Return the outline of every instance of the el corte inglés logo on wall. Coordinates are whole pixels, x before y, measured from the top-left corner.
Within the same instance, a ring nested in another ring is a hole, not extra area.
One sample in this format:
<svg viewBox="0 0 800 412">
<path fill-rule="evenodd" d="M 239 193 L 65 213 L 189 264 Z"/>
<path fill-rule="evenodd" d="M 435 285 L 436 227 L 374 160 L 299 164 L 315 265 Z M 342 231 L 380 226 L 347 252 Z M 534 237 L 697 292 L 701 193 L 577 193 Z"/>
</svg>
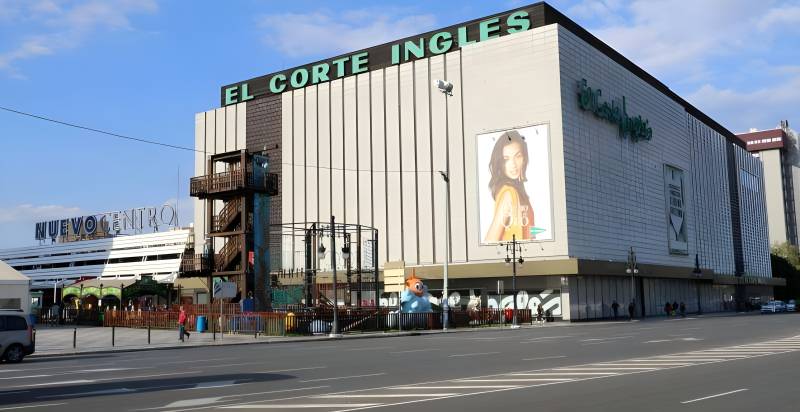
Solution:
<svg viewBox="0 0 800 412">
<path fill-rule="evenodd" d="M 610 102 L 605 101 L 601 102 L 602 90 L 598 89 L 593 89 L 587 85 L 586 79 L 583 79 L 578 82 L 578 96 L 579 106 L 582 110 L 592 112 L 596 117 L 618 125 L 620 137 L 629 139 L 634 142 L 642 140 L 651 140 L 653 133 L 652 129 L 649 125 L 649 121 L 640 116 L 630 117 L 627 112 L 626 99 L 623 95 L 620 104 L 613 100 Z"/>
</svg>

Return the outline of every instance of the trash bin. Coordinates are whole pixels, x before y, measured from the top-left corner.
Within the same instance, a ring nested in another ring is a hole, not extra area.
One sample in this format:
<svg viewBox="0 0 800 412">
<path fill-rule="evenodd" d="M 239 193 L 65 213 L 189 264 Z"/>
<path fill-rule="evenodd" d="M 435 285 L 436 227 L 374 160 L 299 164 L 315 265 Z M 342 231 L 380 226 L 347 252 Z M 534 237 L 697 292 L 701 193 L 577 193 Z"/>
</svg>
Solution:
<svg viewBox="0 0 800 412">
<path fill-rule="evenodd" d="M 201 315 L 196 317 L 196 331 L 200 333 L 202 333 L 206 331 L 207 327 L 207 323 L 206 316 Z"/>
</svg>

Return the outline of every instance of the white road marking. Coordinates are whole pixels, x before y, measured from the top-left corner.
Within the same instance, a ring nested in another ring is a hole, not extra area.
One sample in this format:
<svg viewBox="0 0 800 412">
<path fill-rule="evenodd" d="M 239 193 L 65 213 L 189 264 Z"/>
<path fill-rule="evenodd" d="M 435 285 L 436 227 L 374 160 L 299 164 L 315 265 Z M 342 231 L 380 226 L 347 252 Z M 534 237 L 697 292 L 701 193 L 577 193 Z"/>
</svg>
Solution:
<svg viewBox="0 0 800 412">
<path fill-rule="evenodd" d="M 308 382 L 327 381 L 332 380 L 349 379 L 365 377 L 378 376 L 384 375 L 387 373 L 375 373 L 373 374 L 356 375 L 348 376 L 337 377 L 325 378 L 316 379 L 302 380 L 298 382 Z"/>
<path fill-rule="evenodd" d="M 17 379 L 39 378 L 42 377 L 50 377 L 54 375 L 49 375 L 41 374 L 39 375 L 17 376 L 11 377 L 4 377 L 0 378 L 0 380 Z"/>
<path fill-rule="evenodd" d="M 522 341 L 523 343 L 528 342 L 532 342 L 544 340 L 569 338 L 573 336 L 574 335 L 567 335 L 565 336 L 554 336 L 542 337 L 526 339 Z"/>
<path fill-rule="evenodd" d="M 376 406 L 382 404 L 370 403 L 364 403 L 360 404 L 285 404 L 281 405 L 271 404 L 251 404 L 232 406 L 222 406 L 221 409 L 278 409 L 311 408 L 356 408 Z"/>
<path fill-rule="evenodd" d="M 642 342 L 646 344 L 649 343 L 658 343 L 669 342 L 672 340 L 666 339 L 662 339 L 658 340 L 653 340 Z"/>
<path fill-rule="evenodd" d="M 362 347 L 345 349 L 344 351 L 353 351 L 372 350 L 380 350 L 391 349 L 396 348 L 393 346 L 384 346 L 380 347 Z"/>
<path fill-rule="evenodd" d="M 489 355 L 498 354 L 501 352 L 485 352 L 481 353 L 476 353 L 460 354 L 450 355 L 447 357 L 457 357 L 474 356 Z"/>
<path fill-rule="evenodd" d="M 181 389 L 179 390 L 189 390 L 206 389 L 215 388 L 228 387 L 236 385 L 236 381 L 232 380 L 227 380 L 225 381 L 217 381 L 198 383 L 194 387 Z"/>
<path fill-rule="evenodd" d="M 123 388 L 119 388 L 117 389 L 113 389 L 101 390 L 85 392 L 77 392 L 75 393 L 71 392 L 66 395 L 70 397 L 76 397 L 98 395 L 107 395 L 137 392 L 133 389 Z M 58 395 L 52 395 L 37 397 L 41 399 L 60 397 L 65 396 L 63 393 Z"/>
<path fill-rule="evenodd" d="M 620 363 L 598 364 L 595 365 L 599 366 L 618 367 L 641 366 L 652 366 L 656 367 L 673 366 L 681 366 L 691 364 L 686 362 L 674 362 L 672 363 Z"/>
<path fill-rule="evenodd" d="M 629 336 L 625 336 L 606 338 L 590 338 L 581 340 L 580 342 L 604 341 L 615 340 L 632 338 L 635 336 L 627 335 Z"/>
<path fill-rule="evenodd" d="M 17 372 L 23 371 L 24 370 L 16 369 L 2 369 L 4 370 L 0 370 L 0 373 L 4 373 Z"/>
<path fill-rule="evenodd" d="M 317 366 L 313 367 L 294 368 L 290 369 L 283 369 L 275 370 L 263 371 L 257 372 L 264 374 L 268 373 L 289 372 L 306 370 L 323 369 L 328 367 L 326 366 Z"/>
<path fill-rule="evenodd" d="M 568 356 L 563 355 L 559 355 L 561 356 L 551 356 L 532 358 L 524 358 L 521 360 L 526 361 L 530 361 L 541 360 L 552 359 L 565 358 Z"/>
<path fill-rule="evenodd" d="M 616 375 L 620 373 L 614 372 L 548 372 L 544 371 L 539 373 L 513 373 L 509 375 L 514 376 L 550 376 L 554 375 L 561 376 L 607 376 Z"/>
<path fill-rule="evenodd" d="M 87 383 L 91 383 L 96 382 L 93 380 L 73 380 L 69 381 L 65 381 L 51 382 L 35 384 L 21 385 L 17 385 L 17 387 L 32 387 L 51 386 L 55 386 L 80 383 L 80 384 Z"/>
<path fill-rule="evenodd" d="M 723 396 L 740 392 L 749 390 L 747 388 L 744 388 L 740 389 L 722 393 L 708 396 L 691 400 L 681 402 L 682 404 L 686 404 L 695 402 L 709 399 Z"/>
<path fill-rule="evenodd" d="M 482 389 L 505 388 L 518 388 L 518 385 L 463 385 L 459 386 L 405 386 L 386 388 L 392 390 L 409 390 L 432 389 L 440 390 L 445 389 Z"/>
<path fill-rule="evenodd" d="M 554 382 L 571 381 L 575 379 L 570 378 L 495 378 L 493 379 L 468 379 L 458 380 L 455 382 Z"/>
<path fill-rule="evenodd" d="M 592 371 L 615 370 L 654 370 L 659 368 L 651 367 L 611 367 L 596 366 L 592 367 L 580 367 L 558 368 L 554 370 L 561 371 Z"/>
<path fill-rule="evenodd" d="M 323 395 L 313 396 L 310 398 L 323 399 L 335 399 L 358 398 L 379 398 L 383 397 L 390 398 L 403 398 L 410 397 L 433 396 L 437 397 L 440 396 L 449 396 L 458 394 L 456 393 L 426 393 L 406 394 L 390 393 L 388 394 L 345 394 Z"/>
<path fill-rule="evenodd" d="M 0 411 L 5 410 L 12 410 L 28 408 L 35 408 L 46 407 L 64 405 L 67 403 L 52 403 L 50 404 L 42 404 L 34 405 L 18 406 L 12 407 L 0 408 Z"/>
<path fill-rule="evenodd" d="M 411 350 L 399 351 L 389 352 L 389 354 L 396 354 L 413 353 L 417 352 L 434 351 L 438 351 L 441 349 L 435 349 L 431 348 L 433 349 L 421 349 Z"/>
<path fill-rule="evenodd" d="M 201 398 L 185 400 L 176 401 L 169 404 L 162 408 L 157 408 L 160 409 L 197 406 L 206 405 L 217 402 L 222 398 L 218 397 L 211 397 L 209 398 Z"/>
</svg>

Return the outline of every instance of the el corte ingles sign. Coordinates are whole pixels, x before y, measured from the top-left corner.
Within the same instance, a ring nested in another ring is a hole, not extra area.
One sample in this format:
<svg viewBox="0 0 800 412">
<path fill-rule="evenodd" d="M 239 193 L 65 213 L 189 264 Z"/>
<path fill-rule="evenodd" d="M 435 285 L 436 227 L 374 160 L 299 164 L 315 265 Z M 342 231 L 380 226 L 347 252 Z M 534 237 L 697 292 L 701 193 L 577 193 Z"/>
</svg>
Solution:
<svg viewBox="0 0 800 412">
<path fill-rule="evenodd" d="M 457 50 L 467 45 L 492 39 L 542 26 L 544 19 L 542 8 L 534 6 L 527 9 L 521 9 L 432 32 L 330 59 L 238 83 L 222 87 L 221 94 L 221 105 L 225 106 L 254 99 L 263 96 L 278 94 L 287 91 L 327 82 L 345 77 L 411 61 L 438 55 Z"/>
</svg>

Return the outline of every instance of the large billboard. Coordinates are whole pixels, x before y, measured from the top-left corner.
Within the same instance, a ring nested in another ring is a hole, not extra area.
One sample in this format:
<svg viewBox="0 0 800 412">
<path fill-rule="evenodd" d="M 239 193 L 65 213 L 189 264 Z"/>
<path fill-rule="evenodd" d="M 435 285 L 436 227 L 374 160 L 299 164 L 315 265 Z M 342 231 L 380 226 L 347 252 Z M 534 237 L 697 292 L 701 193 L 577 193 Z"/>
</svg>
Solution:
<svg viewBox="0 0 800 412">
<path fill-rule="evenodd" d="M 546 124 L 488 132 L 476 136 L 477 148 L 477 169 L 480 240 L 481 244 L 493 244 L 512 240 L 515 234 L 517 241 L 553 240 L 549 138 L 549 130 Z"/>
</svg>

